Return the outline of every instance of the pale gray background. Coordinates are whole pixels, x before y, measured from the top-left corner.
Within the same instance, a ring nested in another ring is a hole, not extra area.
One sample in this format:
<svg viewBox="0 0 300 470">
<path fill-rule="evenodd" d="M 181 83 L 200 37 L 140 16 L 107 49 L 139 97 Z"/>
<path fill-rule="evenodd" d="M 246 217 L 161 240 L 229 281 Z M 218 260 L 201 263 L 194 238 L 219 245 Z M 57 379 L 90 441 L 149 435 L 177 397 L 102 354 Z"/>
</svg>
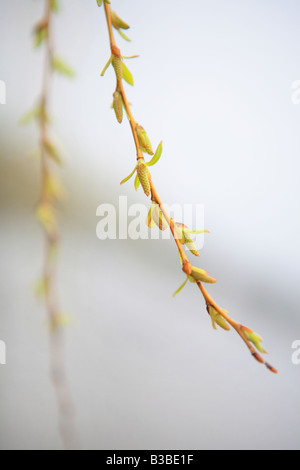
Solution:
<svg viewBox="0 0 300 470">
<path fill-rule="evenodd" d="M 73 83 L 56 77 L 53 92 L 54 127 L 67 155 L 62 173 L 69 195 L 61 214 L 63 239 L 59 276 L 60 291 L 65 311 L 72 313 L 76 323 L 67 333 L 68 372 L 74 396 L 82 448 L 95 449 L 220 449 L 299 449 L 300 368 L 291 364 L 291 343 L 300 337 L 299 304 L 299 185 L 300 107 L 292 104 L 292 82 L 300 78 L 299 29 L 300 1 L 294 0 L 112 0 L 114 9 L 131 24 L 130 44 L 115 36 L 125 55 L 140 53 L 142 58 L 128 63 L 135 79 L 135 88 L 126 87 L 136 117 L 147 130 L 154 146 L 163 138 L 165 154 L 153 170 L 154 181 L 163 199 L 169 203 L 205 203 L 206 227 L 210 230 L 197 265 L 208 270 L 219 282 L 208 291 L 232 316 L 261 333 L 273 364 L 281 370 L 277 378 L 255 363 L 235 333 L 213 332 L 199 292 L 189 284 L 175 301 L 170 296 L 183 280 L 173 241 L 122 241 L 100 242 L 96 237 L 96 207 L 103 202 L 117 204 L 119 195 L 128 195 L 130 203 L 146 201 L 142 193 L 135 194 L 132 181 L 120 189 L 119 181 L 131 171 L 136 155 L 127 122 L 119 127 L 110 108 L 114 80 L 111 68 L 103 79 L 98 76 L 110 53 L 103 10 L 97 8 L 95 0 L 63 0 L 63 10 L 55 22 L 55 48 L 78 72 Z M 1 256 L 0 338 L 7 342 L 8 364 L 0 369 L 0 449 L 51 449 L 62 448 L 57 432 L 56 404 L 48 376 L 48 355 L 45 313 L 32 294 L 32 286 L 39 273 L 42 261 L 42 233 L 33 216 L 39 189 L 39 163 L 27 157 L 37 142 L 36 127 L 21 128 L 17 121 L 39 96 L 43 51 L 33 51 L 30 31 L 42 13 L 43 1 L 0 0 L 0 78 L 7 83 L 7 106 L 0 105 L 0 130 Z"/>
</svg>

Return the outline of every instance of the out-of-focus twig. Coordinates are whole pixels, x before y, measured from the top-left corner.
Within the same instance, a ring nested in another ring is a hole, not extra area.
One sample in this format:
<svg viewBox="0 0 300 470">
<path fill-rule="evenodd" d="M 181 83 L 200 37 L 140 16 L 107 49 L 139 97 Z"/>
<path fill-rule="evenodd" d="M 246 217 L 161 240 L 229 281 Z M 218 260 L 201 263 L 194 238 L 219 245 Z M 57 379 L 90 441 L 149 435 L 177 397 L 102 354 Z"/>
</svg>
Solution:
<svg viewBox="0 0 300 470">
<path fill-rule="evenodd" d="M 45 46 L 44 64 L 41 97 L 37 106 L 23 117 L 23 123 L 29 123 L 33 118 L 37 121 L 39 129 L 39 144 L 41 167 L 41 185 L 40 198 L 36 215 L 43 228 L 45 239 L 45 252 L 43 274 L 37 286 L 37 294 L 44 296 L 47 313 L 49 333 L 50 375 L 54 388 L 58 409 L 59 428 L 65 449 L 78 449 L 78 439 L 75 424 L 75 413 L 72 396 L 68 383 L 65 370 L 64 331 L 67 318 L 62 312 L 59 301 L 56 283 L 57 259 L 59 244 L 59 235 L 56 208 L 57 202 L 61 201 L 63 194 L 63 188 L 57 172 L 58 167 L 61 163 L 61 159 L 51 132 L 49 113 L 50 96 L 53 72 L 57 72 L 69 76 L 73 75 L 71 69 L 54 55 L 52 40 L 52 26 L 53 16 L 58 10 L 57 0 L 45 0 L 45 12 L 43 17 L 34 28 L 35 47 Z"/>
</svg>

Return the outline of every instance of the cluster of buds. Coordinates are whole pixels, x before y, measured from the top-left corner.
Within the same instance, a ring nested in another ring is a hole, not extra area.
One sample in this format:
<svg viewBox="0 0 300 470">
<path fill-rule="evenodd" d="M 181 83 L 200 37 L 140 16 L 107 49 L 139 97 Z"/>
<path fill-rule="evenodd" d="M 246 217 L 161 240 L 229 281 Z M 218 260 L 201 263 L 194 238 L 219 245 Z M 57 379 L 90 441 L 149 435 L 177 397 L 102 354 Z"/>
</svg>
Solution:
<svg viewBox="0 0 300 470">
<path fill-rule="evenodd" d="M 48 36 L 49 26 L 49 20 L 47 19 L 43 19 L 35 26 L 34 31 L 34 41 L 35 47 L 39 47 L 46 40 Z"/>
<path fill-rule="evenodd" d="M 130 39 L 124 34 L 123 30 L 127 30 L 131 27 L 123 20 L 113 11 L 111 11 L 111 21 L 113 26 L 125 40 L 130 41 Z"/>
<path fill-rule="evenodd" d="M 174 297 L 183 289 L 189 280 L 192 283 L 197 283 L 202 282 L 212 284 L 218 282 L 214 278 L 210 276 L 208 272 L 202 269 L 192 266 L 191 265 L 189 273 L 187 275 L 186 279 L 182 285 L 177 289 L 173 295 L 173 297 Z M 180 260 L 181 262 L 181 257 Z"/>
<path fill-rule="evenodd" d="M 190 229 L 185 225 L 181 223 L 176 222 L 174 225 L 176 238 L 179 239 L 179 240 L 181 244 L 186 246 L 191 253 L 198 257 L 199 257 L 199 253 L 191 236 L 192 234 L 196 235 L 197 234 L 209 233 L 208 231 L 204 230 L 199 231 L 195 231 Z"/>
<path fill-rule="evenodd" d="M 135 189 L 138 189 L 139 185 L 141 184 L 144 191 L 147 196 L 149 196 L 151 191 L 151 176 L 149 171 L 147 167 L 152 166 L 157 163 L 160 158 L 162 154 L 162 142 L 160 142 L 154 155 L 149 162 L 145 162 L 143 158 L 139 159 L 137 164 L 134 169 L 126 178 L 121 181 L 121 185 L 128 181 L 137 171 L 135 182 Z"/>
<path fill-rule="evenodd" d="M 212 322 L 213 327 L 216 331 L 216 324 L 226 331 L 230 331 L 230 328 L 228 324 L 224 318 L 221 315 L 213 306 L 209 305 L 207 307 L 208 314 L 210 315 Z M 226 314 L 228 314 L 228 312 L 227 311 L 223 309 L 222 311 Z"/>
<path fill-rule="evenodd" d="M 247 340 L 251 342 L 260 353 L 266 354 L 267 352 L 262 345 L 262 339 L 258 334 L 254 332 L 250 329 L 246 327 L 242 326 L 241 325 L 241 329 Z"/>
<path fill-rule="evenodd" d="M 39 21 L 34 28 L 34 43 L 35 47 L 39 47 L 48 37 L 49 33 L 49 17 L 46 17 Z M 56 13 L 59 11 L 59 7 L 58 0 L 50 0 L 49 3 L 50 8 L 51 12 Z"/>
<path fill-rule="evenodd" d="M 111 55 L 108 61 L 101 72 L 101 76 L 105 76 L 104 75 L 108 67 L 112 64 L 116 74 L 117 81 L 121 81 L 123 79 L 129 84 L 133 86 L 133 78 L 131 73 L 124 63 L 122 59 L 129 59 L 138 57 L 138 55 L 126 56 L 121 56 L 121 53 L 119 49 L 116 45 L 111 45 Z M 130 26 L 115 13 L 116 12 L 111 11 L 111 21 L 112 25 L 120 34 L 125 40 L 130 41 L 130 39 L 124 34 L 123 30 L 127 30 Z M 99 1 L 97 0 L 98 6 L 102 6 L 102 0 Z M 107 0 L 103 0 L 107 3 L 111 3 Z"/>
</svg>

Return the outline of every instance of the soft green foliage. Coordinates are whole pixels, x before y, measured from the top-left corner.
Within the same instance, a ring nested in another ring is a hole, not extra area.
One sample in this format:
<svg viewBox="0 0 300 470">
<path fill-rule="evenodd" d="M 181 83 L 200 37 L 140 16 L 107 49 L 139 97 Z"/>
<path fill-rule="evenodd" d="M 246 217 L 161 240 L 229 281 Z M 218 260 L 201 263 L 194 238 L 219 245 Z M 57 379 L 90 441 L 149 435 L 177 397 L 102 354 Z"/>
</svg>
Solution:
<svg viewBox="0 0 300 470">
<path fill-rule="evenodd" d="M 69 78 L 73 78 L 75 75 L 75 73 L 69 65 L 65 63 L 62 59 L 56 56 L 53 56 L 51 63 L 53 72 L 54 71 Z"/>
</svg>

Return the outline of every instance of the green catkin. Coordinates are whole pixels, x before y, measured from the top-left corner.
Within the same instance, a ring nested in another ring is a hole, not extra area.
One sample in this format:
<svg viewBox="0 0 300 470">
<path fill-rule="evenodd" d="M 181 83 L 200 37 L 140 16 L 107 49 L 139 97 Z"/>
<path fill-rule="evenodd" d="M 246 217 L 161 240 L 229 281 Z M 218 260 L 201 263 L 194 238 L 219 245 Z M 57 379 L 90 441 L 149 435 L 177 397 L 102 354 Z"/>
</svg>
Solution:
<svg viewBox="0 0 300 470">
<path fill-rule="evenodd" d="M 121 81 L 123 77 L 122 68 L 122 61 L 121 57 L 114 55 L 113 54 L 112 63 L 112 64 L 114 68 L 116 75 L 117 80 Z"/>
<path fill-rule="evenodd" d="M 118 122 L 121 123 L 123 119 L 123 102 L 121 93 L 118 91 L 116 91 L 113 96 L 113 106 L 116 116 Z"/>
<path fill-rule="evenodd" d="M 138 164 L 137 165 L 137 172 L 139 180 L 146 196 L 149 196 L 151 191 L 150 182 L 150 174 L 148 169 L 144 161 L 139 160 Z"/>
</svg>

